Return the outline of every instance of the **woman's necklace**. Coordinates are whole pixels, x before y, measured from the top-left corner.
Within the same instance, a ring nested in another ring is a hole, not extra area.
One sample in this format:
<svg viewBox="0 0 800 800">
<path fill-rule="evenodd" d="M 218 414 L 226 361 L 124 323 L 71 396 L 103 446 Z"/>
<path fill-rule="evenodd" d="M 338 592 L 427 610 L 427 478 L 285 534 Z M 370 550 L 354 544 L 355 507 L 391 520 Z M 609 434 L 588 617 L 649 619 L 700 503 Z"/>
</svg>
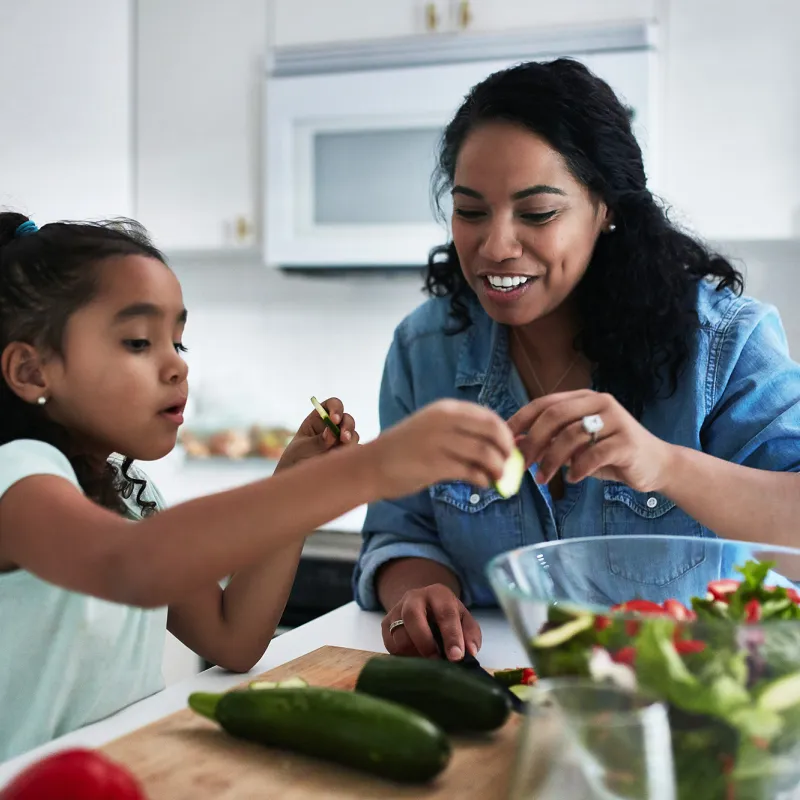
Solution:
<svg viewBox="0 0 800 800">
<path fill-rule="evenodd" d="M 526 364 L 543 397 L 556 391 L 563 382 L 569 375 L 579 359 L 580 353 L 577 353 L 562 376 L 553 386 L 549 391 L 545 390 L 528 356 L 521 338 L 517 332 L 515 327 L 513 331 Z"/>
</svg>

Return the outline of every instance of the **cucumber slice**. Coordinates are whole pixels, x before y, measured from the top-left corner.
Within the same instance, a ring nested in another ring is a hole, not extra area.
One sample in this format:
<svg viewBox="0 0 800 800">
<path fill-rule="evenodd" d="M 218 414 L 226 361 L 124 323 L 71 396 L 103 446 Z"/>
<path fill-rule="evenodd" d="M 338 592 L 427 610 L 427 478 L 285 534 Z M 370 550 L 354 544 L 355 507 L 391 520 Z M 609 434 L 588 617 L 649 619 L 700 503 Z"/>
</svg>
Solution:
<svg viewBox="0 0 800 800">
<path fill-rule="evenodd" d="M 533 695 L 536 690 L 535 686 L 519 684 L 510 686 L 510 691 L 520 698 L 523 702 L 527 702 Z"/>
<path fill-rule="evenodd" d="M 309 684 L 303 679 L 299 677 L 293 677 L 286 680 L 277 682 L 260 680 L 253 681 L 249 683 L 249 689 L 256 690 L 266 690 L 279 688 L 283 689 L 288 688 L 306 688 Z"/>
<path fill-rule="evenodd" d="M 534 648 L 543 649 L 549 649 L 560 645 L 566 642 L 575 636 L 592 627 L 595 618 L 590 614 L 585 614 L 571 621 L 538 635 L 534 637 L 531 643 Z"/>
<path fill-rule="evenodd" d="M 795 672 L 772 681 L 763 689 L 758 698 L 758 706 L 765 709 L 778 712 L 784 711 L 800 704 L 800 672 Z"/>
<path fill-rule="evenodd" d="M 495 490 L 504 498 L 509 498 L 515 495 L 519 491 L 525 471 L 525 460 L 523 455 L 519 449 L 515 449 L 505 463 L 503 474 L 499 480 L 495 483 Z"/>
<path fill-rule="evenodd" d="M 315 409 L 322 419 L 325 424 L 338 439 L 340 436 L 340 429 L 330 418 L 326 410 L 313 395 L 311 398 L 311 402 Z"/>
</svg>

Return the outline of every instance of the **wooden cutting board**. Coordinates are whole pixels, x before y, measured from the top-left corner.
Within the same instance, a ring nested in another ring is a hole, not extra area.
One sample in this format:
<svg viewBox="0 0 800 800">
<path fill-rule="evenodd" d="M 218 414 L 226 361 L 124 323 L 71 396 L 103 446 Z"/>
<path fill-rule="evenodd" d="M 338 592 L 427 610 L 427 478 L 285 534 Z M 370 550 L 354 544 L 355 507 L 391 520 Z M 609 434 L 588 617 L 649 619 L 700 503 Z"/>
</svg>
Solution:
<svg viewBox="0 0 800 800">
<path fill-rule="evenodd" d="M 490 736 L 470 738 L 455 737 L 453 758 L 445 771 L 433 783 L 421 787 L 400 785 L 320 760 L 253 744 L 230 737 L 217 726 L 187 708 L 110 743 L 101 749 L 111 758 L 125 765 L 141 781 L 150 800 L 245 800 L 267 798 L 286 800 L 309 800 L 313 798 L 381 800 L 392 798 L 410 798 L 474 800 L 504 799 L 507 795 L 508 782 L 515 751 L 519 717 L 515 714 L 504 728 Z M 326 646 L 258 676 L 274 682 L 298 675 L 312 685 L 352 689 L 362 665 L 376 653 L 345 648 Z"/>
</svg>

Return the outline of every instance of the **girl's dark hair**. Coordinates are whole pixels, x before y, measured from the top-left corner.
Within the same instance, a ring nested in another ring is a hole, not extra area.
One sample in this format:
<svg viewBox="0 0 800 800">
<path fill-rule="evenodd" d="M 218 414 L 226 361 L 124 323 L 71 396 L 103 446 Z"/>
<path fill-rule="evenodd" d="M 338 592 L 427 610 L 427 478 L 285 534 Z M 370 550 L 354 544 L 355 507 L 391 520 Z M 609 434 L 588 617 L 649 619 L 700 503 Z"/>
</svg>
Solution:
<svg viewBox="0 0 800 800">
<path fill-rule="evenodd" d="M 445 192 L 452 188 L 457 158 L 465 140 L 478 126 L 493 122 L 513 123 L 539 135 L 561 154 L 572 174 L 612 211 L 616 231 L 599 237 L 588 268 L 574 294 L 583 326 L 575 345 L 596 365 L 593 377 L 596 388 L 612 394 L 638 418 L 646 404 L 658 396 L 667 380 L 670 394 L 674 392 L 698 325 L 696 306 L 698 282 L 707 278 L 739 294 L 743 288 L 743 276 L 726 260 L 675 227 L 647 188 L 641 150 L 632 131 L 630 113 L 607 84 L 576 60 L 560 59 L 547 63 L 529 62 L 495 73 L 472 89 L 443 134 L 433 182 L 437 206 Z M 469 301 L 472 292 L 462 274 L 453 242 L 434 249 L 429 257 L 425 288 L 432 296 L 449 296 L 455 333 L 470 326 Z"/>
<path fill-rule="evenodd" d="M 129 219 L 95 223 L 58 222 L 46 225 L 36 232 L 17 235 L 18 228 L 29 219 L 20 213 L 0 212 L 0 354 L 11 342 L 21 341 L 61 356 L 65 327 L 71 315 L 91 301 L 98 287 L 97 263 L 114 256 L 141 255 L 164 261 L 164 257 L 150 242 L 143 228 Z M 67 456 L 86 495 L 102 505 L 122 513 L 125 509 L 122 497 L 128 498 L 138 486 L 136 499 L 144 517 L 155 510 L 155 503 L 142 499 L 147 482 L 128 473 L 133 460 L 125 456 L 119 469 L 110 463 L 100 472 L 84 455 L 75 452 L 68 430 L 50 419 L 42 408 L 23 401 L 8 385 L 4 379 L 0 379 L 0 445 L 21 439 L 39 440 L 55 446 Z"/>
</svg>

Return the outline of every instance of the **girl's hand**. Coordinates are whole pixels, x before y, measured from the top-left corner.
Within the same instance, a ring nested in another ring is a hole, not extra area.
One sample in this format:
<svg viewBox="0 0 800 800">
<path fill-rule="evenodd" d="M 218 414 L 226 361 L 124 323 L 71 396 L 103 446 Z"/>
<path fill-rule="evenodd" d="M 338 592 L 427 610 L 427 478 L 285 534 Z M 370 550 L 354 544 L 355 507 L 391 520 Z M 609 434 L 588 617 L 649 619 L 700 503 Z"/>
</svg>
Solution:
<svg viewBox="0 0 800 800">
<path fill-rule="evenodd" d="M 284 469 L 306 459 L 326 452 L 335 447 L 357 444 L 360 436 L 355 429 L 355 422 L 352 416 L 345 413 L 342 402 L 337 398 L 330 398 L 322 403 L 332 420 L 340 429 L 340 436 L 338 440 L 325 424 L 316 410 L 312 410 L 303 422 L 279 461 L 275 471 Z"/>
<path fill-rule="evenodd" d="M 568 465 L 567 479 L 572 483 L 591 477 L 622 482 L 638 492 L 660 491 L 665 482 L 674 448 L 649 432 L 610 395 L 587 390 L 581 390 L 550 395 L 533 401 L 516 413 L 507 423 L 517 438 L 517 445 L 526 457 L 527 465 L 538 463 L 537 483 L 548 483 L 562 466 Z M 591 435 L 583 428 L 583 417 L 598 415 L 603 420 L 603 427 L 596 435 L 596 443 L 592 444 Z"/>
<path fill-rule="evenodd" d="M 504 464 L 514 448 L 514 440 L 508 425 L 493 411 L 473 403 L 454 400 L 441 400 L 422 409 L 385 432 L 368 446 L 374 463 L 378 493 L 386 498 L 407 496 L 436 483 L 448 481 L 462 481 L 481 487 L 487 487 L 502 476 Z"/>
</svg>

